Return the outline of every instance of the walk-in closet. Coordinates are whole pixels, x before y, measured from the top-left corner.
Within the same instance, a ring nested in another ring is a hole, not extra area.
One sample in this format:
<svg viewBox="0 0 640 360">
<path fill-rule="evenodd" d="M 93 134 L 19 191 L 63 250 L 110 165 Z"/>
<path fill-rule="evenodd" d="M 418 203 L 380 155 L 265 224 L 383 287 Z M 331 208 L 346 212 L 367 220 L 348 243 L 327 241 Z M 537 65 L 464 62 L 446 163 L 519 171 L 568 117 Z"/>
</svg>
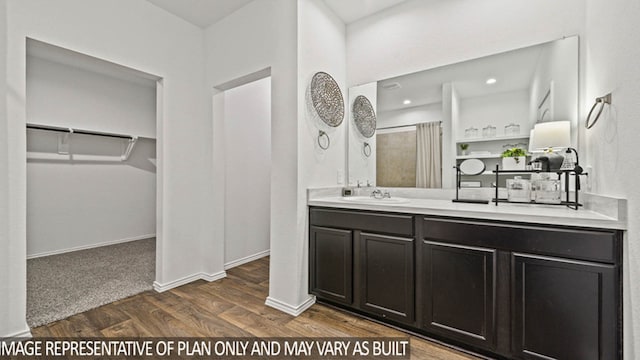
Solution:
<svg viewBox="0 0 640 360">
<path fill-rule="evenodd" d="M 83 54 L 81 49 L 68 49 L 28 38 L 26 75 L 27 203 L 27 319 L 30 328 L 42 325 L 151 289 L 155 278 L 156 246 L 156 129 L 159 99 L 158 77 L 119 64 Z"/>
</svg>

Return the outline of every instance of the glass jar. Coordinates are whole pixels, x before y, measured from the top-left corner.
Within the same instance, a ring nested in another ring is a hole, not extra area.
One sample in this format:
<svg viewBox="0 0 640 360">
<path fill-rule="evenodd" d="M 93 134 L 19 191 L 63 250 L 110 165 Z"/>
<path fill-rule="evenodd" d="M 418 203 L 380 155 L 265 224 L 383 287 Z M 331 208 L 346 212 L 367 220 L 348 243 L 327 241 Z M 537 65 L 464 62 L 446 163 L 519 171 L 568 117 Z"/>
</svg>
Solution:
<svg viewBox="0 0 640 360">
<path fill-rule="evenodd" d="M 525 202 L 527 203 L 531 201 L 531 183 L 529 180 L 523 179 L 519 176 L 516 176 L 512 179 L 506 179 L 507 191 L 507 197 L 509 202 Z"/>
<path fill-rule="evenodd" d="M 489 125 L 485 127 L 484 127 L 482 132 L 482 136 L 485 137 L 495 137 L 497 132 L 496 131 L 496 127 L 492 126 L 493 125 Z"/>
<path fill-rule="evenodd" d="M 519 135 L 520 133 L 520 125 L 513 123 L 511 123 L 505 126 L 505 134 L 506 136 Z"/>
<path fill-rule="evenodd" d="M 560 180 L 554 179 L 546 179 L 542 180 L 538 180 L 535 185 L 536 189 L 535 194 L 535 201 L 538 203 L 557 204 L 561 204 L 561 185 Z"/>
<path fill-rule="evenodd" d="M 467 138 L 474 138 L 478 137 L 478 129 L 474 127 L 470 127 L 470 128 L 465 129 L 464 137 Z"/>
</svg>

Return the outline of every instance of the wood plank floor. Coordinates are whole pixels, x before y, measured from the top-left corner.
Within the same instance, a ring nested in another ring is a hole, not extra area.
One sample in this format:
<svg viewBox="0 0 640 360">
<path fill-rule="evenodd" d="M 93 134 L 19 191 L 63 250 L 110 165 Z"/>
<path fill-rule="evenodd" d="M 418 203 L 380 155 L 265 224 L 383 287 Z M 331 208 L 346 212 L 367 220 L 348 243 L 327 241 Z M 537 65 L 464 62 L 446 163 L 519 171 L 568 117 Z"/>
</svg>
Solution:
<svg viewBox="0 0 640 360">
<path fill-rule="evenodd" d="M 317 303 L 299 316 L 294 317 L 269 307 L 263 303 L 268 295 L 269 261 L 267 257 L 226 271 L 227 278 L 214 282 L 198 281 L 161 293 L 150 291 L 91 310 L 32 330 L 33 337 L 381 337 L 406 337 L 406 334 L 394 329 Z M 411 359 L 453 360 L 477 358 L 419 338 L 411 337 Z"/>
</svg>

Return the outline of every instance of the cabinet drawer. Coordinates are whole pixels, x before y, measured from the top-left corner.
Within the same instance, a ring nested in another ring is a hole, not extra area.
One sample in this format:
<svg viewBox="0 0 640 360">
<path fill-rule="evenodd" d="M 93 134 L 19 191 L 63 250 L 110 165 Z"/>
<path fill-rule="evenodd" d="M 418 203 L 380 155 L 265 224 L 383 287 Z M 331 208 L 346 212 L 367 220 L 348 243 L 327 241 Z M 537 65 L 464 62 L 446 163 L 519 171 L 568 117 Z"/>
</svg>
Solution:
<svg viewBox="0 0 640 360">
<path fill-rule="evenodd" d="M 492 247 L 505 250 L 555 256 L 574 259 L 594 261 L 613 264 L 617 262 L 617 252 L 616 231 L 545 227 L 532 225 L 518 225 L 454 219 L 440 219 L 425 217 L 422 226 L 424 238 L 430 240 L 486 247 Z"/>
<path fill-rule="evenodd" d="M 405 215 L 378 213 L 372 213 L 353 211 L 347 211 L 312 208 L 310 211 L 310 225 L 359 230 L 379 233 L 396 235 L 413 236 L 413 215 Z"/>
</svg>

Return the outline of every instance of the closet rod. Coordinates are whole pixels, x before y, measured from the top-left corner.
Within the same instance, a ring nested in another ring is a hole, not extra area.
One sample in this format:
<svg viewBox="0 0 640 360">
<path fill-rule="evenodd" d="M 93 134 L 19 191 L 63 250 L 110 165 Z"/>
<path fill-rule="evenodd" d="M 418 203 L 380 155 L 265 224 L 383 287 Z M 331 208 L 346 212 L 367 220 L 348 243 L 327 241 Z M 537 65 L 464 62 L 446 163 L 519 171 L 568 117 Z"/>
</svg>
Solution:
<svg viewBox="0 0 640 360">
<path fill-rule="evenodd" d="M 107 137 L 126 139 L 134 139 L 135 137 L 130 135 L 126 135 L 120 134 L 110 133 L 94 131 L 77 129 L 61 127 L 45 125 L 33 124 L 26 124 L 28 129 L 42 130 L 69 133 L 87 135 L 91 135 Z"/>
</svg>

